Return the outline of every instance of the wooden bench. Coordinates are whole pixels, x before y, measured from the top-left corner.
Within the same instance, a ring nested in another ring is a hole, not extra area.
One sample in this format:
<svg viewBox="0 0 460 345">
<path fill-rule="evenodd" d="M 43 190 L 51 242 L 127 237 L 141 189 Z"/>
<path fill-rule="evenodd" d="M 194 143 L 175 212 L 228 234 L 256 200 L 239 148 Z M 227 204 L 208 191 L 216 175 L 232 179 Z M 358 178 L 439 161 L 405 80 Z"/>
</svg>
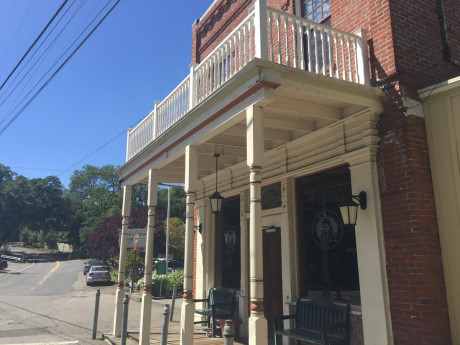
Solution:
<svg viewBox="0 0 460 345">
<path fill-rule="evenodd" d="M 274 329 L 275 345 L 277 345 L 277 335 L 285 336 L 315 344 L 328 345 L 349 344 L 350 324 L 350 305 L 338 305 L 331 302 L 319 300 L 314 300 L 308 301 L 298 299 L 296 306 L 296 313 L 291 315 L 275 316 L 273 319 Z M 283 325 L 283 321 L 289 319 L 295 320 L 295 328 L 284 329 Z"/>
<path fill-rule="evenodd" d="M 213 288 L 209 290 L 208 297 L 205 299 L 194 299 L 193 302 L 205 302 L 205 308 L 195 310 L 195 314 L 196 313 L 207 318 L 205 321 L 196 321 L 195 324 L 200 323 L 206 323 L 209 328 L 211 319 L 212 319 L 212 337 L 215 337 L 216 325 L 218 319 L 231 319 L 234 317 L 235 297 L 235 291 L 230 290 L 222 288 Z"/>
</svg>

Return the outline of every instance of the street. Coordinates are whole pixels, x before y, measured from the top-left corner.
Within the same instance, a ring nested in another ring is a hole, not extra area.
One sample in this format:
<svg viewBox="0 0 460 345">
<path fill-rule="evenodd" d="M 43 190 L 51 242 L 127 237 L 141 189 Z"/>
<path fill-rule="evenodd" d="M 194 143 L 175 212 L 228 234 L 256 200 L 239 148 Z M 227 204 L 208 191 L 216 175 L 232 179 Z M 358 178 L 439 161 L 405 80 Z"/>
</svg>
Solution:
<svg viewBox="0 0 460 345">
<path fill-rule="evenodd" d="M 103 344 L 102 334 L 112 334 L 116 285 L 87 287 L 83 273 L 83 262 L 76 260 L 58 262 L 24 263 L 9 262 L 9 267 L 4 271 L 0 271 L 0 344 Z M 135 297 L 129 304 L 128 331 L 135 332 L 139 330 L 140 310 L 141 305 Z M 153 301 L 151 327 L 161 327 L 163 306 L 172 300 Z M 97 334 L 96 340 L 91 340 L 95 305 L 95 297 L 97 289 L 101 290 Z M 176 301 L 175 317 L 176 323 L 180 317 L 180 301 Z"/>
</svg>

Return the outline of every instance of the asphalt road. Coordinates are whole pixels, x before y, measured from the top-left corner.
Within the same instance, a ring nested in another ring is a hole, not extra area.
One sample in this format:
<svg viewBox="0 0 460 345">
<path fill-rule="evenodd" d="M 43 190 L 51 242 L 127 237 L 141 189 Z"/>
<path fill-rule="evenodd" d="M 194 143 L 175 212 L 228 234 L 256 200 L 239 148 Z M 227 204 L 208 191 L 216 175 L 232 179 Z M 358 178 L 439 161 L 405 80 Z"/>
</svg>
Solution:
<svg viewBox="0 0 460 345">
<path fill-rule="evenodd" d="M 62 344 L 105 344 L 102 340 L 102 333 L 108 334 L 112 333 L 115 297 L 115 285 L 86 287 L 85 277 L 82 272 L 83 262 L 76 260 L 71 261 L 34 263 L 20 263 L 10 262 L 7 271 L 0 271 L 0 344 Z M 141 303 L 137 302 L 132 299 L 129 306 L 128 331 L 135 332 L 139 330 L 140 311 Z M 162 313 L 164 303 L 170 303 L 170 300 L 153 301 L 151 327 L 162 327 Z M 97 289 L 101 290 L 98 324 L 97 340 L 91 340 L 94 314 L 95 298 Z M 180 301 L 176 301 L 175 320 L 180 319 Z"/>
</svg>

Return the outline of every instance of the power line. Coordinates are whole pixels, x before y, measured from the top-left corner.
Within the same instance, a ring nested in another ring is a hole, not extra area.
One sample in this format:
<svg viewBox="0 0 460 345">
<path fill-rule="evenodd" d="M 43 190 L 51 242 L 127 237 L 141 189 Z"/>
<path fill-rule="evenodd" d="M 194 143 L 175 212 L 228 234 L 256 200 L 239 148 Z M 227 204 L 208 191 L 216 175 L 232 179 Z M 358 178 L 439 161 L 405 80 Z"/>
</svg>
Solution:
<svg viewBox="0 0 460 345">
<path fill-rule="evenodd" d="M 73 56 L 81 47 L 94 32 L 102 23 L 106 18 L 118 4 L 122 0 L 117 0 L 116 2 L 102 18 L 90 32 L 83 40 L 65 60 L 59 67 L 48 79 L 31 98 L 0 131 L 0 135 L 4 133 L 4 132 L 23 112 L 33 101 L 43 90 L 49 83 L 60 71 Z"/>
<path fill-rule="evenodd" d="M 114 137 L 95 150 L 90 153 L 80 160 L 64 170 L 59 174 L 56 176 L 60 176 L 63 172 L 67 172 L 80 163 L 99 151 L 117 139 L 117 138 L 126 133 L 127 130 L 123 130 L 122 132 L 118 134 Z M 133 127 L 141 121 L 144 120 L 142 119 L 144 118 L 140 119 L 130 126 L 128 127 L 131 128 Z"/>
<path fill-rule="evenodd" d="M 70 22 L 75 16 L 79 12 L 83 5 L 83 3 L 77 9 L 57 35 L 56 35 L 51 43 L 46 47 L 44 51 L 33 64 L 21 79 L 0 104 L 0 108 L 4 104 L 13 93 L 21 84 L 23 81 L 35 67 L 43 62 L 42 58 L 51 48 L 57 40 L 67 27 Z M 13 84 L 19 76 L 46 41 L 51 34 L 56 28 L 64 17 L 72 7 L 76 1 L 73 0 L 73 2 L 68 8 L 41 43 L 21 69 L 16 75 L 12 82 Z M 0 123 L 0 124 L 4 122 L 11 114 L 10 112 Z M 41 81 L 51 69 L 50 68 L 40 80 Z M 61 59 L 63 55 L 62 54 L 53 66 Z M 8 87 L 3 91 L 7 92 Z M 26 85 L 30 82 L 30 78 Z M 37 83 L 32 89 L 36 87 Z M 24 86 L 23 92 L 26 88 Z M 9 86 L 12 86 L 11 82 Z M 0 99 L 3 97 L 0 95 Z M 26 95 L 30 94 L 31 91 Z M 20 97 L 18 96 L 16 100 Z M 67 50 L 71 48 L 69 47 Z"/>
<path fill-rule="evenodd" d="M 22 62 L 28 54 L 30 51 L 45 32 L 68 1 L 69 0 L 64 0 L 60 7 L 58 9 L 50 20 L 45 27 L 26 52 L 10 73 L 6 79 L 2 84 L 0 87 L 0 91 L 6 83 Z"/>
<path fill-rule="evenodd" d="M 21 29 L 24 22 L 29 12 L 31 7 L 32 7 L 33 1 L 31 1 L 22 19 L 20 24 L 17 29 L 12 39 L 11 40 L 9 45 L 7 49 L 0 62 L 0 65 L 2 65 L 12 46 L 14 41 L 15 41 L 18 34 Z"/>
</svg>

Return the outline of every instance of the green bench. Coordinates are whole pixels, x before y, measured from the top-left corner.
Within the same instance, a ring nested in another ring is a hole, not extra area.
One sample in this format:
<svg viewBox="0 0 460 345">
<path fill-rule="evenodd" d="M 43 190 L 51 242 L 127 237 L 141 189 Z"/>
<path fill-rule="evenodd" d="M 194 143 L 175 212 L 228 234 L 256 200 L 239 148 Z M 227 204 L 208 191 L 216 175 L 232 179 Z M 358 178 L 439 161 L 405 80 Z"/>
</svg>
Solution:
<svg viewBox="0 0 460 345">
<path fill-rule="evenodd" d="M 350 305 L 339 305 L 331 302 L 319 300 L 314 300 L 308 301 L 299 299 L 296 304 L 296 313 L 291 315 L 275 316 L 273 319 L 274 329 L 275 345 L 277 345 L 277 335 L 290 337 L 299 340 L 315 344 L 328 345 L 348 345 L 350 341 L 349 339 L 350 329 Z M 283 324 L 283 320 L 295 320 L 294 328 L 284 329 Z"/>
<path fill-rule="evenodd" d="M 204 321 L 196 321 L 195 324 L 202 323 L 206 323 L 210 328 L 210 323 L 212 319 L 212 337 L 215 337 L 217 319 L 229 319 L 234 317 L 235 297 L 235 291 L 230 290 L 222 288 L 213 288 L 209 290 L 208 297 L 205 299 L 193 299 L 193 302 L 205 302 L 205 309 L 196 309 L 195 313 L 205 317 L 207 319 Z"/>
</svg>

